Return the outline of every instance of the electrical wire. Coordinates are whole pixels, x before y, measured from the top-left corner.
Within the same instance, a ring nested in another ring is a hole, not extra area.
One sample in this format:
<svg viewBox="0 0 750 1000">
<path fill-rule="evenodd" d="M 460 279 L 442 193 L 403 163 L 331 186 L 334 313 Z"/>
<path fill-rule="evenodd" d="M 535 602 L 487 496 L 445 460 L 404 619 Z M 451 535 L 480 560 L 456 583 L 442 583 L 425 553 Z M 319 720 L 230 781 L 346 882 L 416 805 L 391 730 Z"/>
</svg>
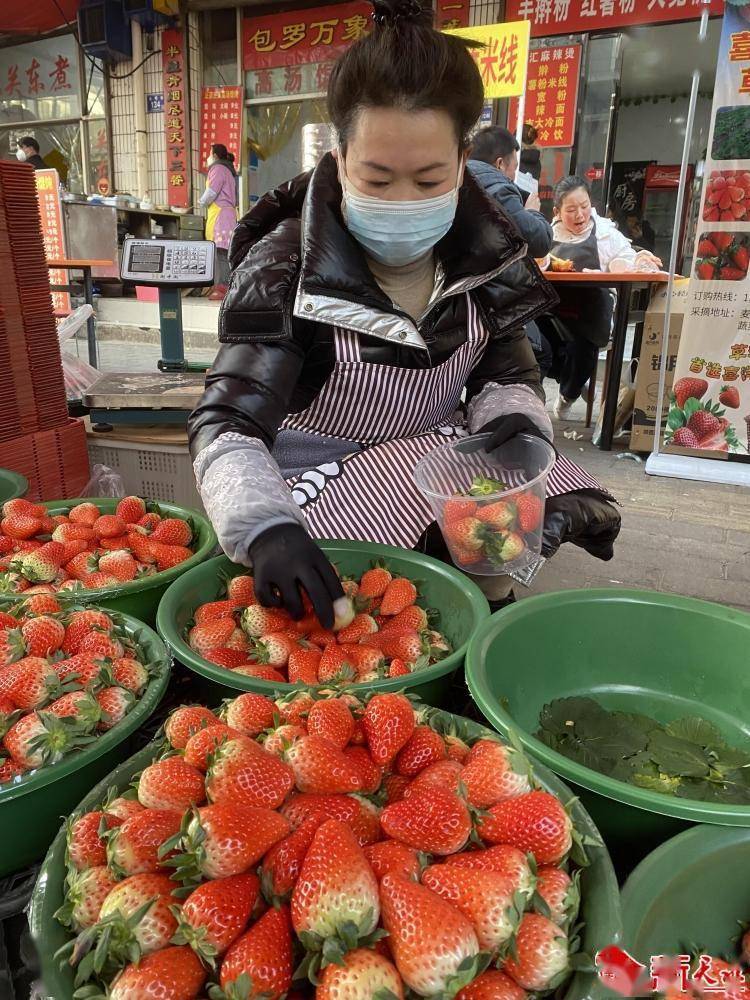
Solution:
<svg viewBox="0 0 750 1000">
<path fill-rule="evenodd" d="M 110 80 L 124 80 L 135 74 L 149 59 L 156 55 L 161 54 L 161 49 L 154 50 L 146 55 L 137 66 L 133 67 L 129 72 L 122 74 L 114 74 L 107 69 L 106 64 L 98 65 L 94 57 L 90 56 L 86 51 L 80 41 L 77 29 L 68 19 L 60 5 L 58 0 L 52 0 L 55 6 L 73 35 L 77 45 L 85 59 L 91 63 L 92 67 Z"/>
</svg>

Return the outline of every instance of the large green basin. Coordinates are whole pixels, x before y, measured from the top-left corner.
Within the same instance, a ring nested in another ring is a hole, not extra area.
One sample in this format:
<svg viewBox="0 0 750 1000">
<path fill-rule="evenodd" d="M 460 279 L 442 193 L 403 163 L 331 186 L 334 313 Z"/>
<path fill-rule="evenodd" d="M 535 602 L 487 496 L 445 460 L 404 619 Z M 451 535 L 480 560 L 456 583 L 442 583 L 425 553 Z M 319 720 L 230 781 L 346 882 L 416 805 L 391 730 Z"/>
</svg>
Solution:
<svg viewBox="0 0 750 1000">
<path fill-rule="evenodd" d="M 714 956 L 731 954 L 741 924 L 746 924 L 750 913 L 750 829 L 696 826 L 664 843 L 645 858 L 627 880 L 622 893 L 623 923 L 623 946 L 646 966 L 652 955 L 684 955 L 686 946 L 692 945 Z"/>
<path fill-rule="evenodd" d="M 195 538 L 192 544 L 195 548 L 193 556 L 177 566 L 148 577 L 121 584 L 116 588 L 107 588 L 75 591 L 76 603 L 94 603 L 105 608 L 131 615 L 150 625 L 154 625 L 159 602 L 169 585 L 187 571 L 206 560 L 213 552 L 217 543 L 216 536 L 208 519 L 197 511 L 171 503 L 158 501 L 158 507 L 164 515 L 192 520 L 195 531 Z M 119 500 L 110 498 L 78 498 L 73 500 L 50 501 L 45 504 L 51 515 L 66 514 L 74 506 L 83 502 L 91 502 L 97 505 L 103 513 L 114 513 Z M 18 601 L 18 594 L 0 596 L 0 604 Z"/>
<path fill-rule="evenodd" d="M 69 967 L 61 969 L 52 957 L 68 938 L 66 931 L 54 918 L 54 914 L 63 901 L 65 835 L 62 829 L 52 844 L 40 872 L 32 898 L 29 914 L 30 927 L 40 955 L 46 992 L 57 1000 L 70 1000 L 72 993 L 72 976 Z M 603 846 L 587 848 L 591 863 L 582 873 L 581 886 L 582 897 L 583 949 L 592 957 L 601 947 L 620 941 L 622 929 L 618 885 L 607 849 Z M 86 796 L 78 807 L 81 812 L 98 807 L 111 786 L 122 792 L 137 773 L 147 766 L 158 751 L 158 744 L 151 744 L 119 767 Z M 606 995 L 592 972 L 577 972 L 557 1000 L 604 1000 Z M 469 720 L 435 710 L 430 715 L 436 727 L 453 727 L 458 734 L 473 740 L 490 735 L 487 729 Z M 568 803 L 571 791 L 557 777 L 541 765 L 534 768 L 538 784 Z M 582 834 L 598 839 L 598 833 L 591 819 L 579 802 L 573 801 L 570 814 Z"/>
<path fill-rule="evenodd" d="M 441 705 L 447 696 L 453 676 L 463 664 L 468 641 L 473 631 L 489 614 L 489 605 L 478 587 L 465 575 L 454 568 L 420 553 L 384 545 L 354 541 L 322 541 L 320 545 L 343 574 L 362 574 L 374 559 L 383 559 L 392 571 L 419 581 L 421 603 L 440 612 L 438 627 L 450 639 L 454 652 L 436 664 L 413 675 L 352 686 L 382 691 L 407 689 L 427 704 Z M 236 674 L 208 662 L 194 652 L 182 637 L 199 604 L 217 599 L 222 590 L 221 575 L 237 575 L 248 570 L 232 564 L 226 557 L 219 557 L 192 569 L 174 583 L 163 597 L 157 616 L 158 631 L 179 661 L 206 680 L 206 698 L 213 700 L 241 691 L 255 691 L 271 695 L 275 691 L 299 688 L 305 685 L 280 684 Z"/>
<path fill-rule="evenodd" d="M 683 716 L 700 716 L 716 725 L 730 744 L 741 747 L 750 739 L 750 616 L 740 611 L 689 598 L 645 591 L 604 589 L 567 591 L 532 597 L 500 611 L 478 628 L 467 653 L 466 678 L 473 698 L 484 715 L 503 735 L 515 731 L 528 751 L 574 786 L 605 838 L 618 866 L 624 873 L 653 848 L 693 822 L 750 827 L 750 806 L 712 804 L 668 796 L 611 779 L 566 758 L 535 738 L 541 707 L 554 699 L 584 695 L 596 699 L 607 708 L 647 714 L 665 723 Z"/>
<path fill-rule="evenodd" d="M 154 664 L 154 673 L 144 693 L 128 715 L 117 726 L 106 732 L 90 745 L 55 764 L 19 777 L 0 789 L 0 876 L 23 869 L 43 856 L 60 825 L 60 819 L 70 813 L 82 796 L 117 764 L 133 751 L 128 739 L 155 711 L 166 689 L 170 673 L 170 658 L 164 644 L 155 632 L 130 616 L 122 615 L 122 624 L 128 636 L 134 638 L 142 645 L 147 661 Z"/>
<path fill-rule="evenodd" d="M 25 496 L 28 490 L 29 483 L 27 479 L 21 474 L 5 468 L 0 468 L 0 505 L 9 500 Z"/>
</svg>

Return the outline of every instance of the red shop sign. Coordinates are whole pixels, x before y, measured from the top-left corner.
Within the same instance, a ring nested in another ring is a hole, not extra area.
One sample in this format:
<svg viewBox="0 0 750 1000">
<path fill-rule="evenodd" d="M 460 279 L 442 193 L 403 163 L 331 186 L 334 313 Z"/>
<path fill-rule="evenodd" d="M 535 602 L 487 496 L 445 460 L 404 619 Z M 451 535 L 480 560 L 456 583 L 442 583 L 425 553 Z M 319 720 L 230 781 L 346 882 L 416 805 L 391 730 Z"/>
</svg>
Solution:
<svg viewBox="0 0 750 1000">
<path fill-rule="evenodd" d="M 241 160 L 244 88 L 240 86 L 220 87 L 203 87 L 201 99 L 200 134 L 200 161 L 202 170 L 210 152 L 211 145 L 215 143 L 223 143 L 229 152 L 233 153 L 238 170 Z"/>
<path fill-rule="evenodd" d="M 344 52 L 349 45 L 370 31 L 372 6 L 362 0 L 348 3 L 262 16 L 244 18 L 242 28 L 243 69 L 257 70 L 288 66 L 332 61 Z"/>
<path fill-rule="evenodd" d="M 679 182 L 681 169 L 680 166 L 668 166 L 650 165 L 646 169 L 645 183 L 646 187 L 664 188 L 675 188 L 679 186 Z"/>
<path fill-rule="evenodd" d="M 469 0 L 438 0 L 435 9 L 435 25 L 440 30 L 447 30 L 470 27 L 470 5 Z"/>
<path fill-rule="evenodd" d="M 186 80 L 183 37 L 180 29 L 166 28 L 161 37 L 162 57 L 165 131 L 166 137 L 166 161 L 168 204 L 172 207 L 188 207 L 190 203 L 189 195 L 186 132 L 187 127 L 185 94 Z"/>
<path fill-rule="evenodd" d="M 34 172 L 46 259 L 63 259 L 67 256 L 66 252 L 58 173 L 56 169 L 44 169 Z M 53 309 L 57 312 L 69 313 L 71 309 L 71 297 L 67 291 L 51 291 Z M 49 270 L 49 282 L 54 285 L 64 285 L 68 283 L 68 276 L 66 270 Z"/>
<path fill-rule="evenodd" d="M 573 145 L 575 133 L 577 101 L 582 49 L 582 45 L 567 45 L 553 48 L 535 49 L 529 53 L 524 115 L 524 120 L 534 125 L 538 130 L 537 144 L 541 147 L 569 147 Z M 508 128 L 515 133 L 517 127 L 518 99 L 512 99 L 510 103 Z"/>
<path fill-rule="evenodd" d="M 531 20 L 531 37 L 538 37 L 596 31 L 633 25 L 644 25 L 683 20 L 698 19 L 702 12 L 702 0 L 506 0 L 506 20 Z M 722 15 L 724 7 L 723 0 L 711 0 L 710 11 L 711 15 Z"/>
</svg>

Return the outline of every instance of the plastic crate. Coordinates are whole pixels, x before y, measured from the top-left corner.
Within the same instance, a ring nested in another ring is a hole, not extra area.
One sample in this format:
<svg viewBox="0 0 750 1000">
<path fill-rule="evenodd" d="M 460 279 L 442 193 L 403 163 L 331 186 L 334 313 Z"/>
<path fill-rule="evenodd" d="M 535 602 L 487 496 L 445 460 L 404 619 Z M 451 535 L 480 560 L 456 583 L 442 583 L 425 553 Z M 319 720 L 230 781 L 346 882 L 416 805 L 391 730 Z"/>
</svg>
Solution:
<svg viewBox="0 0 750 1000">
<path fill-rule="evenodd" d="M 187 444 L 162 444 L 125 441 L 112 438 L 103 439 L 101 435 L 88 439 L 88 452 L 91 465 L 101 464 L 119 473 L 123 480 L 126 494 L 133 494 L 157 501 L 162 500 L 204 511 L 203 505 L 195 484 L 192 462 Z"/>
</svg>

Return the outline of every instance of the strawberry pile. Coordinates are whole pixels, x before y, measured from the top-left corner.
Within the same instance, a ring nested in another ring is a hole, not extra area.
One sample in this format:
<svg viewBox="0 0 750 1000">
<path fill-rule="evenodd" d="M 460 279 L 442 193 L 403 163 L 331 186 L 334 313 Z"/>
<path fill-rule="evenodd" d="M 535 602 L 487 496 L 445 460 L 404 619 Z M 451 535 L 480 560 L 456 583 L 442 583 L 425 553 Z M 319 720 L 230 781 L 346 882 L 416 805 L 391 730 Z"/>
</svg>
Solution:
<svg viewBox="0 0 750 1000">
<path fill-rule="evenodd" d="M 710 232 L 701 234 L 696 253 L 695 276 L 703 280 L 745 280 L 750 262 L 750 253 L 747 236 L 739 233 L 725 232 Z"/>
<path fill-rule="evenodd" d="M 737 437 L 733 424 L 727 417 L 725 407 L 736 409 L 740 404 L 739 392 L 736 386 L 723 386 L 720 390 L 717 403 L 702 399 L 709 390 L 709 382 L 705 379 L 687 375 L 675 383 L 671 396 L 671 406 L 668 416 L 665 443 L 682 447 L 720 451 L 739 451 L 742 446 Z"/>
<path fill-rule="evenodd" d="M 252 576 L 242 574 L 227 580 L 224 598 L 198 606 L 186 637 L 190 647 L 207 661 L 241 675 L 281 683 L 303 683 L 309 685 L 368 682 L 410 674 L 440 660 L 452 650 L 446 638 L 432 627 L 437 613 L 417 605 L 418 591 L 412 580 L 394 575 L 380 562 L 363 573 L 360 579 L 341 579 L 346 597 L 336 604 L 342 606 L 330 631 L 323 628 L 305 595 L 305 616 L 297 622 L 283 609 L 268 609 L 257 603 Z"/>
<path fill-rule="evenodd" d="M 192 556 L 193 529 L 189 521 L 174 517 L 162 517 L 156 505 L 148 505 L 141 497 L 130 496 L 119 501 L 114 514 L 105 514 L 92 502 L 83 502 L 71 508 L 67 514 L 51 515 L 46 507 L 21 499 L 10 500 L 3 505 L 0 523 L 0 594 L 49 593 L 114 587 L 177 566 Z"/>
<path fill-rule="evenodd" d="M 528 557 L 529 552 L 539 552 L 539 535 L 544 514 L 544 495 L 528 490 L 506 500 L 493 498 L 484 501 L 465 496 L 457 497 L 447 500 L 443 509 L 442 531 L 457 565 L 478 572 L 498 573 L 507 570 L 510 564 L 518 564 Z"/>
<path fill-rule="evenodd" d="M 103 611 L 95 608 L 64 611 L 55 596 L 42 593 L 26 597 L 8 612 L 0 611 L 0 787 L 28 771 L 59 762 L 64 757 L 88 744 L 125 718 L 145 690 L 153 670 L 141 648 Z"/>
<path fill-rule="evenodd" d="M 403 693 L 375 694 L 365 703 L 350 694 L 318 698 L 303 690 L 276 701 L 250 692 L 225 703 L 217 714 L 202 706 L 181 706 L 166 720 L 166 746 L 124 795 L 114 788 L 100 808 L 72 819 L 68 827 L 66 899 L 57 916 L 76 936 L 61 949 L 60 959 L 75 966 L 77 997 L 135 998 L 241 1000 L 315 997 L 319 1000 L 402 1000 L 406 996 L 484 1000 L 519 1000 L 557 987 L 578 964 L 575 924 L 579 902 L 578 871 L 571 862 L 582 841 L 557 797 L 536 787 L 524 755 L 488 735 L 469 744 L 456 734 L 456 719 L 429 708 L 416 709 Z"/>
<path fill-rule="evenodd" d="M 750 172 L 729 170 L 725 171 L 712 170 L 706 185 L 706 197 L 703 209 L 703 220 L 711 222 L 735 222 L 747 219 L 747 213 L 750 208 Z"/>
</svg>

